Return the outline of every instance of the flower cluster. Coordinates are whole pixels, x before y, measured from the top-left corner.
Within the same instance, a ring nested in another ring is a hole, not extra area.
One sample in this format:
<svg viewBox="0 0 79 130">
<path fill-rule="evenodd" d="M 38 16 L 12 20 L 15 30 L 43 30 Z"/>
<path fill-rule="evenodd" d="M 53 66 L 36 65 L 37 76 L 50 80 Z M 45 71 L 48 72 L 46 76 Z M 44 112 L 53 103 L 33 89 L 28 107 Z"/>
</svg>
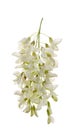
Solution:
<svg viewBox="0 0 79 130">
<path fill-rule="evenodd" d="M 16 60 L 17 66 L 15 67 L 19 69 L 16 73 L 15 71 L 16 79 L 13 81 L 16 82 L 18 84 L 19 88 L 19 90 L 14 94 L 19 95 L 19 107 L 26 113 L 30 113 L 31 116 L 35 115 L 38 116 L 38 112 L 43 106 L 47 106 L 48 124 L 52 122 L 52 111 L 49 99 L 50 97 L 55 101 L 57 101 L 57 96 L 55 92 L 54 91 L 57 85 L 55 85 L 53 81 L 57 75 L 54 72 L 53 74 L 53 69 L 57 67 L 57 62 L 55 59 L 56 56 L 55 51 L 59 50 L 58 49 L 58 42 L 59 44 L 60 40 L 54 40 L 50 37 L 48 37 L 48 41 L 47 42 L 43 44 L 39 39 L 40 37 L 38 36 L 43 35 L 40 33 L 39 35 L 38 33 L 33 36 L 28 37 L 21 40 L 20 43 L 18 52 L 14 53 L 14 54 L 17 58 L 17 62 Z"/>
</svg>

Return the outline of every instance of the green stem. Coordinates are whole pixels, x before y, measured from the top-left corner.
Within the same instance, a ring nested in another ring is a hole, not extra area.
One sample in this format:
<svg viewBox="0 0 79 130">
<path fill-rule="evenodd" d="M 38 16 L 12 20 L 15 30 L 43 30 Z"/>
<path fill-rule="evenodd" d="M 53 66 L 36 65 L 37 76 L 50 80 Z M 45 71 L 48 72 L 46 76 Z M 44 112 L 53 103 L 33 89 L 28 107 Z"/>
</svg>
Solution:
<svg viewBox="0 0 79 130">
<path fill-rule="evenodd" d="M 41 27 L 43 19 L 42 17 L 39 28 L 37 35 L 38 48 L 40 48 L 40 37 Z"/>
</svg>

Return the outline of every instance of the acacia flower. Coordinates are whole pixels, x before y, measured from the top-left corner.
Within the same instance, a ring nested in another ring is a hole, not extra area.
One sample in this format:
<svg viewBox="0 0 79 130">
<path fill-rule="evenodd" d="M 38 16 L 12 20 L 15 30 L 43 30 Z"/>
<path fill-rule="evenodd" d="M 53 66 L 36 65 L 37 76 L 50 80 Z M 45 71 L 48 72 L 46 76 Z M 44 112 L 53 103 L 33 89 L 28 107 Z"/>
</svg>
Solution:
<svg viewBox="0 0 79 130">
<path fill-rule="evenodd" d="M 18 51 L 13 54 L 14 55 L 17 57 L 16 64 L 18 65 L 15 67 L 19 69 L 17 70 L 19 71 L 15 72 L 16 79 L 13 81 L 18 84 L 19 90 L 14 93 L 19 96 L 19 101 L 18 99 L 19 105 L 19 107 L 26 113 L 30 113 L 31 116 L 35 115 L 38 116 L 38 112 L 43 106 L 47 106 L 47 109 L 46 109 L 48 117 L 48 124 L 52 122 L 53 121 L 51 104 L 50 103 L 50 98 L 51 98 L 55 101 L 59 100 L 58 99 L 57 96 L 55 92 L 55 88 L 58 86 L 54 84 L 54 80 L 56 76 L 58 75 L 53 72 L 53 69 L 57 67 L 56 55 L 55 53 L 58 49 L 58 43 L 62 42 L 60 41 L 62 40 L 53 40 L 51 37 L 47 36 L 48 40 L 43 43 L 41 43 L 41 35 L 45 36 L 40 32 L 41 30 L 41 26 L 43 18 L 42 18 L 38 32 L 33 35 L 32 35 L 27 38 L 23 38 L 20 42 L 19 46 Z"/>
</svg>

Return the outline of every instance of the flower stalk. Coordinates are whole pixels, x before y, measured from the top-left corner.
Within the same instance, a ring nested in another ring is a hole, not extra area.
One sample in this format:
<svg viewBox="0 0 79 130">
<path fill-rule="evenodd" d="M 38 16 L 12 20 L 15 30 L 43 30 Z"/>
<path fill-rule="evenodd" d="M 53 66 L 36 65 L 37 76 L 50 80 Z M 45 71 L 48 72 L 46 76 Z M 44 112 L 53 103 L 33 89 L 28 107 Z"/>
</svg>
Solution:
<svg viewBox="0 0 79 130">
<path fill-rule="evenodd" d="M 42 17 L 39 28 L 37 35 L 38 48 L 40 48 L 40 37 L 41 27 L 43 19 Z"/>
</svg>

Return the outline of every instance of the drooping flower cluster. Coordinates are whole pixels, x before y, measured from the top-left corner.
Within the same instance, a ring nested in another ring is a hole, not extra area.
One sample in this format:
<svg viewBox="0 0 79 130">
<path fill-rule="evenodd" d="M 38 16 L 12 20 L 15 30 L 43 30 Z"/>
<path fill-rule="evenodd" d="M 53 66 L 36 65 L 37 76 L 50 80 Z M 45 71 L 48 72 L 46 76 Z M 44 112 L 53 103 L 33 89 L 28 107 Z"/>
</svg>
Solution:
<svg viewBox="0 0 79 130">
<path fill-rule="evenodd" d="M 31 116 L 35 115 L 38 116 L 38 112 L 43 106 L 47 106 L 48 123 L 51 123 L 52 121 L 52 112 L 51 105 L 49 99 L 52 98 L 53 98 L 54 101 L 57 101 L 57 96 L 55 92 L 54 91 L 57 85 L 55 85 L 53 81 L 56 76 L 57 76 L 54 72 L 53 74 L 53 69 L 57 67 L 57 62 L 55 59 L 55 55 L 56 57 L 55 51 L 59 50 L 58 49 L 58 46 L 57 46 L 60 41 L 61 40 L 54 40 L 50 37 L 48 37 L 48 41 L 45 43 L 44 44 L 40 42 L 38 35 L 39 34 L 37 34 L 33 37 L 31 36 L 27 38 L 22 39 L 20 42 L 19 49 L 19 51 L 13 54 L 17 57 L 17 62 L 16 60 L 17 66 L 15 67 L 20 69 L 15 73 L 16 77 L 16 79 L 14 80 L 18 85 L 20 90 L 16 91 L 16 95 L 19 95 L 19 107 L 22 108 L 25 113 L 29 113 L 30 111 Z M 42 35 L 41 32 L 39 35 Z"/>
</svg>

